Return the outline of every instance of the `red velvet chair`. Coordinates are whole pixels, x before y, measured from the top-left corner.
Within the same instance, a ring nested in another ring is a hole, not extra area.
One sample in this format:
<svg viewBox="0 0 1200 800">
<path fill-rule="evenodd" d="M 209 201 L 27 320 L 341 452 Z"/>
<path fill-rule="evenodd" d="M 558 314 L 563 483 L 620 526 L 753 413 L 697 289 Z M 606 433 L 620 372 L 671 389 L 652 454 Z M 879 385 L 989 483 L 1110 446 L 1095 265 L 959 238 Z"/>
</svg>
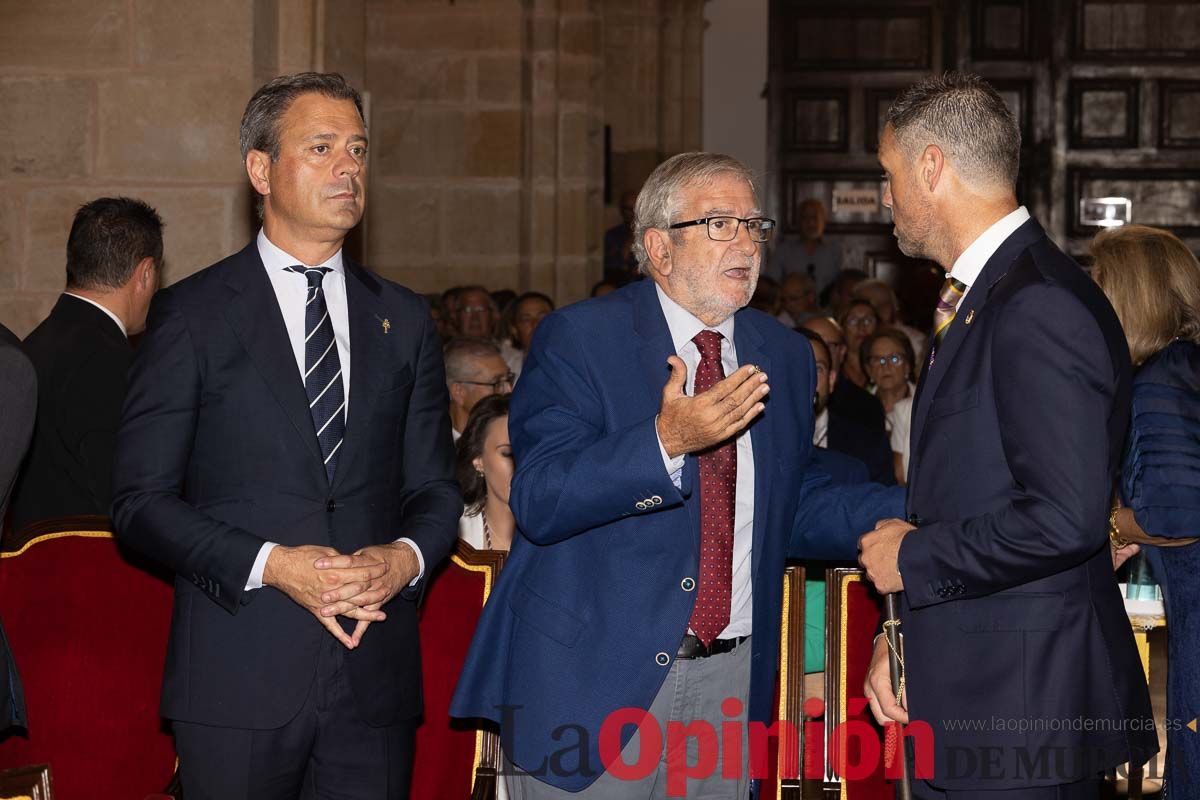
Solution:
<svg viewBox="0 0 1200 800">
<path fill-rule="evenodd" d="M 30 728 L 27 734 L 11 733 L 0 744 L 0 769 L 47 763 L 52 768 L 54 792 L 60 800 L 131 800 L 156 794 L 172 780 L 176 761 L 173 740 L 157 711 L 172 603 L 172 586 L 163 576 L 118 547 L 107 519 L 91 517 L 51 521 L 34 525 L 7 541 L 0 557 L 0 612 L 24 687 Z"/>
<path fill-rule="evenodd" d="M 500 755 L 498 736 L 493 731 L 477 730 L 449 716 L 450 702 L 483 608 L 503 564 L 505 553 L 496 551 L 478 551 L 460 540 L 452 557 L 430 581 L 421 610 L 419 622 L 424 689 L 424 719 L 416 734 L 415 754 L 411 794 L 413 798 L 445 798 L 449 800 L 487 800 L 494 798 Z"/>
</svg>

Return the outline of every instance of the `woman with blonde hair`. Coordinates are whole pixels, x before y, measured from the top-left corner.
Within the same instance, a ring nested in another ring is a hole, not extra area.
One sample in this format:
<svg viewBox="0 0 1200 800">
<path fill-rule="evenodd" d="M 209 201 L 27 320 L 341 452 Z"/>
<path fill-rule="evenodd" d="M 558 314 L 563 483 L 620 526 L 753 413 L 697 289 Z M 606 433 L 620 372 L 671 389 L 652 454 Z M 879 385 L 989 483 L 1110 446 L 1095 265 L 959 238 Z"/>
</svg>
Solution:
<svg viewBox="0 0 1200 800">
<path fill-rule="evenodd" d="M 1177 797 L 1200 778 L 1200 737 L 1183 727 L 1200 714 L 1200 530 L 1200 264 L 1184 244 L 1168 231 L 1142 226 L 1125 226 L 1101 233 L 1092 243 L 1093 275 L 1115 309 L 1125 332 L 1134 366 L 1131 425 L 1121 472 L 1120 499 L 1110 518 L 1110 534 L 1118 563 L 1143 547 L 1163 591 L 1169 628 L 1167 696 L 1168 742 L 1165 796 Z"/>
</svg>

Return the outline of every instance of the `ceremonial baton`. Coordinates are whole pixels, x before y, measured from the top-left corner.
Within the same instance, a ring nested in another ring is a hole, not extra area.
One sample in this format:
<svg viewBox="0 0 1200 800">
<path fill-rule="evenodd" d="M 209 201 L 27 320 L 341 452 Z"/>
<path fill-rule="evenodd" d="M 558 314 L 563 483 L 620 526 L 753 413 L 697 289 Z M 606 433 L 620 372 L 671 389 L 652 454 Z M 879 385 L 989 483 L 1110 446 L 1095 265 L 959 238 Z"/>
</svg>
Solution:
<svg viewBox="0 0 1200 800">
<path fill-rule="evenodd" d="M 885 638 L 888 645 L 890 676 L 892 689 L 898 703 L 902 702 L 904 691 L 904 668 L 901 652 L 899 602 L 898 593 L 889 593 L 884 596 L 886 618 L 884 629 Z M 898 747 L 895 756 L 900 759 L 900 777 L 896 787 L 898 800 L 912 800 L 912 792 L 907 753 L 906 741 L 899 723 L 895 723 L 892 730 L 897 738 Z"/>
</svg>

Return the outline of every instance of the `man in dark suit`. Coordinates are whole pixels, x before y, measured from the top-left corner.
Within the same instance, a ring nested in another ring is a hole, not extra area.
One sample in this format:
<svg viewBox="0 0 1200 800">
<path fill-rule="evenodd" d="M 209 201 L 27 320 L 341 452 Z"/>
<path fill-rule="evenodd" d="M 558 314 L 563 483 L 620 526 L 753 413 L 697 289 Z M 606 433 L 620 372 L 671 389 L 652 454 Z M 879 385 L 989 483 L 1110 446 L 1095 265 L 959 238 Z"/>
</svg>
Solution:
<svg viewBox="0 0 1200 800">
<path fill-rule="evenodd" d="M 681 766 L 676 752 L 664 780 L 652 739 L 621 729 L 624 763 L 638 762 L 639 740 L 651 749 L 650 769 L 635 779 L 624 771 L 606 771 L 614 752 L 600 753 L 601 731 L 613 711 L 634 709 L 646 725 L 724 725 L 769 720 L 778 657 L 782 578 L 790 534 L 797 530 L 796 550 L 815 558 L 852 558 L 855 534 L 902 505 L 902 491 L 875 486 L 831 488 L 828 475 L 811 464 L 814 372 L 811 350 L 802 338 L 762 313 L 747 308 L 773 221 L 762 218 L 748 170 L 729 156 L 690 152 L 670 158 L 652 173 L 638 198 L 635 244 L 642 270 L 651 278 L 549 315 L 539 326 L 512 402 L 509 427 L 516 468 L 510 500 L 521 531 L 478 628 L 452 704 L 452 714 L 499 720 L 505 755 L 520 769 L 507 777 L 512 798 L 648 798 L 684 788 L 688 796 L 746 797 L 746 753 L 727 755 L 736 775 L 714 766 L 676 786 Z M 564 758 L 564 730 L 577 746 Z M 706 756 L 716 756 L 715 732 Z"/>
<path fill-rule="evenodd" d="M 343 238 L 361 219 L 366 194 L 367 144 L 359 94 L 338 75 L 305 73 L 276 78 L 253 95 L 241 123 L 241 147 L 251 184 L 262 199 L 263 229 L 244 250 L 159 293 L 133 369 L 119 438 L 114 480 L 114 519 L 121 540 L 168 565 L 176 574 L 176 599 L 162 695 L 162 714 L 173 721 L 184 789 L 189 798 L 406 798 L 415 724 L 421 706 L 416 600 L 423 577 L 450 551 L 462 505 L 454 474 L 440 343 L 424 299 L 365 270 L 342 253 Z"/>
<path fill-rule="evenodd" d="M 4 518 L 18 470 L 32 436 L 37 406 L 37 378 L 35 368 L 22 350 L 17 336 L 0 324 L 0 521 Z M 2 628 L 0 628 L 0 733 L 12 726 L 27 726 L 23 689 Z"/>
<path fill-rule="evenodd" d="M 878 155 L 888 181 L 883 201 L 891 207 L 900 248 L 908 256 L 931 258 L 947 270 L 928 360 L 915 397 L 907 511 L 912 524 L 891 520 L 863 539 L 861 561 L 880 593 L 903 591 L 901 608 L 907 693 L 898 704 L 889 687 L 886 640 L 878 639 L 866 689 L 877 719 L 921 720 L 933 727 L 934 772 L 915 786 L 917 798 L 1055 800 L 1098 797 L 1100 771 L 1128 761 L 1141 765 L 1158 749 L 1147 688 L 1115 579 L 1105 529 L 1110 494 L 1128 420 L 1130 383 L 1128 351 L 1117 317 L 1087 274 L 1057 249 L 1014 196 L 1021 139 L 1013 117 L 995 91 L 979 77 L 952 73 L 923 81 L 902 93 L 889 112 Z"/>
<path fill-rule="evenodd" d="M 163 255 L 162 222 L 155 210 L 137 199 L 100 198 L 83 205 L 76 213 L 67 242 L 66 289 L 49 315 L 25 340 L 23 346 L 37 371 L 39 388 L 37 421 L 31 449 L 13 498 L 13 530 L 19 530 L 36 521 L 71 515 L 108 515 L 111 503 L 111 474 L 116 435 L 126 391 L 127 373 L 134 355 L 128 337 L 143 331 L 151 299 L 159 284 Z"/>
<path fill-rule="evenodd" d="M 842 371 L 842 365 L 846 357 L 847 345 L 841 326 L 832 318 L 818 315 L 808 318 L 798 328 L 817 334 L 829 349 L 833 375 L 832 390 L 828 399 L 828 407 L 835 416 L 861 427 L 882 432 L 886 438 L 885 416 L 881 403 L 874 395 L 846 378 Z"/>
<path fill-rule="evenodd" d="M 853 459 L 865 467 L 870 480 L 885 485 L 896 484 L 893 453 L 886 432 L 881 429 L 866 426 L 832 408 L 831 392 L 839 376 L 834 368 L 830 349 L 819 335 L 809 328 L 801 327 L 798 331 L 810 341 L 816 366 L 816 391 L 814 399 L 814 445 Z"/>
</svg>

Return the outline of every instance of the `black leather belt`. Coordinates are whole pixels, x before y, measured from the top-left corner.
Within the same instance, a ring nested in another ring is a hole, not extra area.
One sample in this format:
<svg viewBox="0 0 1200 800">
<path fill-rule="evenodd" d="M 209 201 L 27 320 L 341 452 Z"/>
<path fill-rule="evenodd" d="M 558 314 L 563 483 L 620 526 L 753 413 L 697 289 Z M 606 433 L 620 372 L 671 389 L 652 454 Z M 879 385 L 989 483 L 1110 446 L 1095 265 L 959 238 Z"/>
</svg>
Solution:
<svg viewBox="0 0 1200 800">
<path fill-rule="evenodd" d="M 695 635 L 689 634 L 683 638 L 677 653 L 677 659 L 688 659 L 705 658 L 711 656 L 730 652 L 749 638 L 745 636 L 729 639 L 714 639 L 709 646 L 705 646 Z"/>
</svg>

